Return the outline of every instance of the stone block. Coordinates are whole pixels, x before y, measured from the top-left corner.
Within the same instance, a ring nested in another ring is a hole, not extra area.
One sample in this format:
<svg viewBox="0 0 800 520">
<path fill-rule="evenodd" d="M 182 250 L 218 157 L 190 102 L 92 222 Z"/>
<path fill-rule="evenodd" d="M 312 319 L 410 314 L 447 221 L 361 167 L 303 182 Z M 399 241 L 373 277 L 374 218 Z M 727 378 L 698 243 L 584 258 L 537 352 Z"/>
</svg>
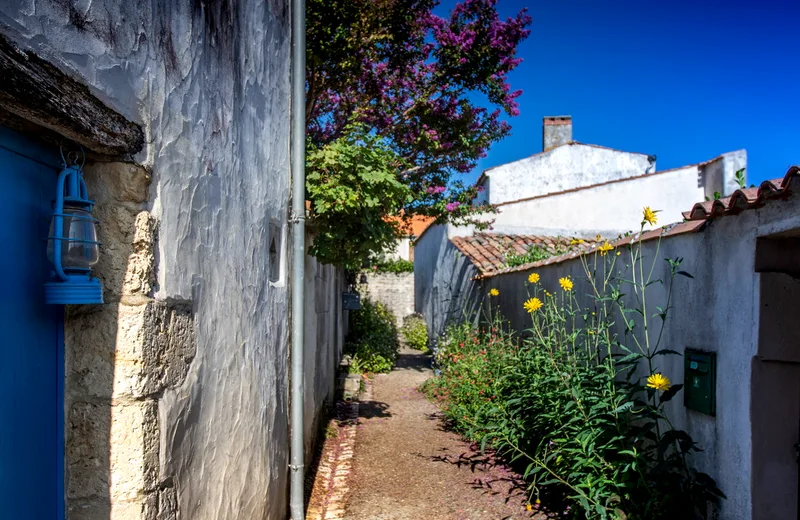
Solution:
<svg viewBox="0 0 800 520">
<path fill-rule="evenodd" d="M 147 295 L 151 293 L 155 283 L 155 263 L 154 248 L 156 237 L 157 223 L 150 213 L 143 211 L 136 215 L 134 225 L 134 234 L 132 242 L 132 250 L 129 256 L 122 289 L 123 294 L 134 294 L 139 293 Z"/>
<path fill-rule="evenodd" d="M 68 410 L 66 438 L 66 458 L 68 462 L 68 477 L 67 495 L 69 499 L 106 498 L 106 520 L 108 517 L 108 493 L 110 477 L 109 472 L 109 436 L 111 421 L 110 403 L 102 404 L 84 402 L 75 402 Z M 98 505 L 83 503 L 79 506 L 79 510 L 95 511 Z M 77 514 L 76 518 L 94 518 L 90 515 L 85 517 L 81 514 Z"/>
<path fill-rule="evenodd" d="M 85 165 L 85 177 L 90 188 L 92 197 L 99 201 L 110 201 L 142 203 L 147 200 L 148 191 L 151 175 L 144 167 L 136 164 L 124 162 L 96 162 Z"/>
<path fill-rule="evenodd" d="M 141 500 L 146 493 L 157 488 L 159 436 L 157 406 L 154 401 L 144 401 L 130 404 L 117 404 L 111 408 L 111 421 L 109 450 L 110 454 L 110 487 L 109 492 L 112 503 Z"/>
</svg>

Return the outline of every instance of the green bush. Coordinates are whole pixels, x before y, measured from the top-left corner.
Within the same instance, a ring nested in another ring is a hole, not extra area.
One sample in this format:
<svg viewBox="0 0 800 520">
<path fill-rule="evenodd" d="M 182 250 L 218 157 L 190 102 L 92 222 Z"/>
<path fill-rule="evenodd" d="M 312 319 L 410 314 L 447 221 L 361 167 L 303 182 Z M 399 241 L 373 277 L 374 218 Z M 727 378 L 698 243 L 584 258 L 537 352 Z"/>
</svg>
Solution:
<svg viewBox="0 0 800 520">
<path fill-rule="evenodd" d="M 405 317 L 401 331 L 402 335 L 406 343 L 410 348 L 422 351 L 424 353 L 429 353 L 428 342 L 427 325 L 422 316 L 418 314 L 413 314 Z"/>
<path fill-rule="evenodd" d="M 414 268 L 413 262 L 402 259 L 393 259 L 395 260 L 379 261 L 372 264 L 372 271 L 379 273 L 393 273 L 397 274 L 402 273 L 413 272 Z"/>
<path fill-rule="evenodd" d="M 394 315 L 382 303 L 374 303 L 367 299 L 361 301 L 361 309 L 350 313 L 350 328 L 343 352 L 351 355 L 359 360 L 359 367 L 361 371 L 369 373 L 382 373 L 389 372 L 396 362 L 398 347 L 397 329 Z"/>
<path fill-rule="evenodd" d="M 663 408 L 683 387 L 672 383 L 657 367 L 667 356 L 681 355 L 661 344 L 663 327 L 669 310 L 678 304 L 671 299 L 677 276 L 691 276 L 680 269 L 681 259 L 669 259 L 669 280 L 652 280 L 652 265 L 644 266 L 640 240 L 626 247 L 628 255 L 620 257 L 609 243 L 603 244 L 592 260 L 583 259 L 587 287 L 593 298 L 589 305 L 581 306 L 569 277 L 559 280 L 560 288 L 543 289 L 535 272 L 528 279 L 529 300 L 519 303 L 531 314 L 531 327 L 523 339 L 511 332 L 497 315 L 482 329 L 467 325 L 451 326 L 435 353 L 441 376 L 428 382 L 422 390 L 440 401 L 450 425 L 470 439 L 492 448 L 516 463 L 530 483 L 530 498 L 542 496 L 552 512 L 556 507 L 564 518 L 603 520 L 655 520 L 708 518 L 724 496 L 710 476 L 695 470 L 691 456 L 700 449 L 686 431 L 674 429 Z M 661 282 L 670 289 L 660 308 L 645 298 L 647 286 Z M 625 306 L 624 292 L 637 294 L 640 307 L 633 309 Z M 654 213 L 645 213 L 645 221 L 655 220 Z M 622 334 L 617 335 L 616 323 L 622 324 Z"/>
</svg>

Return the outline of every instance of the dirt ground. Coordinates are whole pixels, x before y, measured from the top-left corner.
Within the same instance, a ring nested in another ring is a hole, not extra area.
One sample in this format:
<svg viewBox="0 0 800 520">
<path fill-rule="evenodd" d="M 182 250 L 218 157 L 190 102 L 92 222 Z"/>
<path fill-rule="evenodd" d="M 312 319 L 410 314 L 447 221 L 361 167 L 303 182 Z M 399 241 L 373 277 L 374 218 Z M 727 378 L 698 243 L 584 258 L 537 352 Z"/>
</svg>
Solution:
<svg viewBox="0 0 800 520">
<path fill-rule="evenodd" d="M 545 515 L 526 511 L 527 499 L 519 477 L 487 456 L 475 451 L 457 435 L 444 429 L 438 407 L 426 399 L 416 388 L 432 374 L 429 357 L 412 350 L 403 349 L 398 364 L 390 374 L 376 376 L 369 393 L 359 406 L 359 419 L 350 485 L 351 492 L 344 517 L 348 520 L 465 520 L 544 519 Z"/>
</svg>

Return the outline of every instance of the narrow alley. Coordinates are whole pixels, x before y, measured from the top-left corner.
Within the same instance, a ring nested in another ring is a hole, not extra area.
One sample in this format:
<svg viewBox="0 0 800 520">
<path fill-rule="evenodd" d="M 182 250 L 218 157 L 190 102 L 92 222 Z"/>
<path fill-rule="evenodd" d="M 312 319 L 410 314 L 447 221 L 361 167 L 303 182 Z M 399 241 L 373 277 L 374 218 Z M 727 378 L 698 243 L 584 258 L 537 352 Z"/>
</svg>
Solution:
<svg viewBox="0 0 800 520">
<path fill-rule="evenodd" d="M 405 348 L 400 351 L 397 367 L 388 374 L 377 375 L 368 386 L 360 402 L 352 469 L 345 483 L 349 491 L 345 509 L 340 512 L 318 509 L 320 518 L 344 518 L 348 520 L 486 520 L 544 518 L 526 510 L 524 483 L 502 465 L 492 465 L 490 457 L 478 452 L 455 433 L 447 431 L 443 426 L 439 409 L 418 390 L 419 385 L 432 375 L 429 356 Z"/>
</svg>

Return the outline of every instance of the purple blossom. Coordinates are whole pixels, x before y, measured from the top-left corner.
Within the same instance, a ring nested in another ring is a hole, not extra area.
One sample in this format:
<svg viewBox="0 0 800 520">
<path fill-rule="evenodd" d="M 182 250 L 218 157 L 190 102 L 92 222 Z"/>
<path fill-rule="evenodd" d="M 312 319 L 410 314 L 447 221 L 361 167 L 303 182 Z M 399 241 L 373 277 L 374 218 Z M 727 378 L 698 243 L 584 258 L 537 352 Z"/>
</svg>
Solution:
<svg viewBox="0 0 800 520">
<path fill-rule="evenodd" d="M 452 212 L 460 206 L 460 202 L 456 201 L 449 203 L 446 205 L 446 209 L 448 212 Z"/>
</svg>

